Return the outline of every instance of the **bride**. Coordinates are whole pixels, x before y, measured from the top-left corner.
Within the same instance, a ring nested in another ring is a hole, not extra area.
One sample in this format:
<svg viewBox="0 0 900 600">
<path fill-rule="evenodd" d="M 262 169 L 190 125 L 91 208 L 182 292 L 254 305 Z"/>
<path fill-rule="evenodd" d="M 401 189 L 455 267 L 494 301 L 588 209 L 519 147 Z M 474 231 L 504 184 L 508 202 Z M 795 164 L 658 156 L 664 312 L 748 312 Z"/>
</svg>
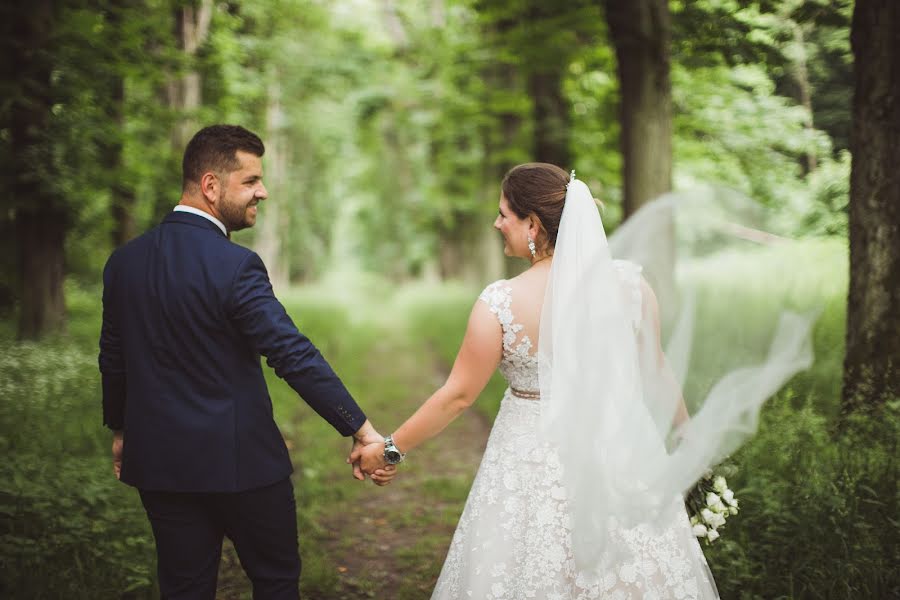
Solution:
<svg viewBox="0 0 900 600">
<path fill-rule="evenodd" d="M 474 402 L 497 367 L 509 383 L 432 599 L 535 599 L 718 598 L 715 585 L 685 511 L 681 495 L 753 425 L 760 404 L 808 361 L 805 340 L 809 323 L 782 324 L 779 349 L 789 345 L 791 352 L 771 350 L 764 362 L 732 373 L 710 389 L 700 409 L 689 417 L 675 372 L 662 349 L 659 306 L 656 295 L 636 263 L 612 258 L 595 200 L 584 183 L 552 164 L 530 163 L 511 168 L 502 181 L 498 215 L 493 226 L 503 235 L 505 254 L 529 260 L 531 266 L 517 277 L 492 283 L 481 293 L 471 313 L 464 339 L 447 382 L 383 443 L 356 449 L 349 458 L 377 480 L 385 466 L 400 463 L 406 454 L 437 434 Z M 664 288 L 666 278 L 656 275 L 653 283 Z"/>
</svg>

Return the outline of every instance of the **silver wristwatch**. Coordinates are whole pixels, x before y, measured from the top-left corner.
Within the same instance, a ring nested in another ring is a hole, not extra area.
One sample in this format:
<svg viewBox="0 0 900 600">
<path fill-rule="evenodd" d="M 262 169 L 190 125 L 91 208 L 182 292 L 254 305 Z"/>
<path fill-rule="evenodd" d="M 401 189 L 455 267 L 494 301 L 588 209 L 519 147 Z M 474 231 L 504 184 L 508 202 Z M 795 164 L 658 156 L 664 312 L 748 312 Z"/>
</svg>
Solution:
<svg viewBox="0 0 900 600">
<path fill-rule="evenodd" d="M 405 454 L 401 453 L 394 443 L 391 435 L 384 438 L 385 447 L 383 456 L 386 463 L 390 465 L 394 465 L 398 464 L 404 460 Z"/>
</svg>

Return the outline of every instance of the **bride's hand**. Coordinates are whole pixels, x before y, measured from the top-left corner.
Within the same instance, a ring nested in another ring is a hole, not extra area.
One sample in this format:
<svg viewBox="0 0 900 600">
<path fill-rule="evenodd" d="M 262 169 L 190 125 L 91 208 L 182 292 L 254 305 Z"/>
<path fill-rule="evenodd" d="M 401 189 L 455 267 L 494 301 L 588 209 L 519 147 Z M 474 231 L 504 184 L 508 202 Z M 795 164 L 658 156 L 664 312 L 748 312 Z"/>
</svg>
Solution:
<svg viewBox="0 0 900 600">
<path fill-rule="evenodd" d="M 372 480 L 376 485 L 383 486 L 388 485 L 397 474 L 397 469 L 395 465 L 387 465 L 382 469 L 378 469 L 371 474 L 370 476 Z"/>
</svg>

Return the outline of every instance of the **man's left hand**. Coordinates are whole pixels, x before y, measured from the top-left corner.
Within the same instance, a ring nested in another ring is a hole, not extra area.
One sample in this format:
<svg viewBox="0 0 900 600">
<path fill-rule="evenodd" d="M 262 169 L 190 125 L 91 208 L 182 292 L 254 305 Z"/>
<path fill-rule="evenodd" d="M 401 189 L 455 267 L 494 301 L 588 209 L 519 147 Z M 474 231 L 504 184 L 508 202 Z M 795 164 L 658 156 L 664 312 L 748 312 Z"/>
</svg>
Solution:
<svg viewBox="0 0 900 600">
<path fill-rule="evenodd" d="M 120 479 L 124 441 L 124 431 L 120 430 L 118 431 L 114 431 L 113 436 L 112 448 L 113 466 L 114 473 L 117 479 Z"/>
</svg>

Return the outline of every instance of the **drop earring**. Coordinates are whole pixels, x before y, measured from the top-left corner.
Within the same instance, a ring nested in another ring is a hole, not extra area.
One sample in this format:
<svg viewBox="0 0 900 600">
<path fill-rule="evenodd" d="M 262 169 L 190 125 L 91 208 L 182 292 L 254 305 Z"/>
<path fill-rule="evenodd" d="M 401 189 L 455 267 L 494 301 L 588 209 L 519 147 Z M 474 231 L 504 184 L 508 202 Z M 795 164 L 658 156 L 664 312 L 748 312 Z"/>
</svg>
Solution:
<svg viewBox="0 0 900 600">
<path fill-rule="evenodd" d="M 536 258 L 536 247 L 533 239 L 529 236 L 528 239 L 528 247 L 532 256 L 532 258 Z"/>
</svg>

